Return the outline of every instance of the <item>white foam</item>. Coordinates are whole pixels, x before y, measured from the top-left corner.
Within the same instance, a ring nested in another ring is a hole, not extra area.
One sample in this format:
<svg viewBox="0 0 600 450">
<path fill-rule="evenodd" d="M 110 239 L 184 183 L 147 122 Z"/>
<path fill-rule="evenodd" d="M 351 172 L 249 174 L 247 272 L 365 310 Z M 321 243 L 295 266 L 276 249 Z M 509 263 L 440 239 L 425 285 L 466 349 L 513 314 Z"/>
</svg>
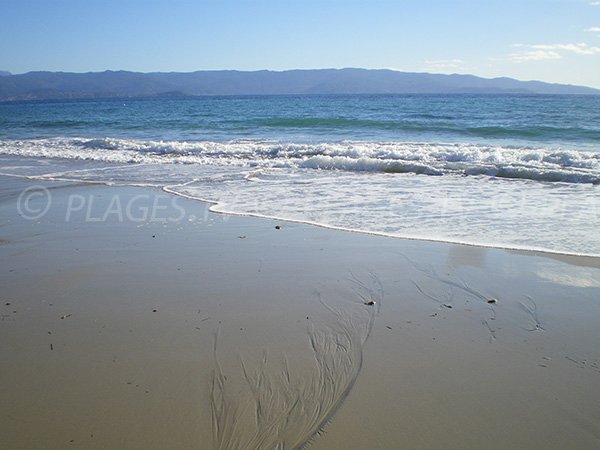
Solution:
<svg viewBox="0 0 600 450">
<path fill-rule="evenodd" d="M 349 142 L 302 144 L 252 140 L 224 142 L 158 142 L 111 139 L 56 138 L 52 139 L 0 141 L 0 154 L 39 158 L 31 161 L 53 162 L 35 165 L 30 174 L 45 179 L 161 186 L 173 193 L 214 203 L 212 209 L 216 212 L 274 218 L 346 230 L 406 238 L 592 256 L 600 256 L 600 197 L 597 192 L 600 175 L 598 154 L 567 150 L 525 149 L 448 144 Z M 27 168 L 11 172 L 27 175 Z M 17 157 L 13 163 L 22 166 Z"/>
<path fill-rule="evenodd" d="M 337 174 L 300 172 L 307 179 L 300 188 L 295 177 L 286 178 L 287 170 L 279 169 L 273 174 L 252 175 L 261 181 L 248 183 L 247 174 L 238 173 L 239 182 L 190 183 L 185 186 L 170 186 L 169 192 L 214 203 L 213 212 L 261 217 L 305 223 L 349 231 L 357 231 L 386 236 L 457 243 L 482 246 L 593 256 L 600 256 L 600 236 L 596 231 L 600 225 L 600 199 L 596 194 L 597 187 L 583 184 L 547 185 L 529 182 L 497 180 L 479 177 L 419 177 L 409 174 L 392 176 L 374 173 L 367 177 L 341 172 Z"/>
<path fill-rule="evenodd" d="M 462 175 L 482 175 L 504 178 L 518 178 L 538 181 L 600 184 L 600 154 L 569 149 L 562 150 L 548 149 L 519 148 L 465 144 L 448 144 L 397 142 L 358 142 L 352 141 L 310 144 L 302 143 L 285 143 L 261 140 L 240 140 L 224 142 L 200 141 L 151 141 L 105 138 L 94 139 L 60 137 L 45 139 L 19 140 L 0 140 L 0 154 L 42 158 L 59 158 L 117 163 L 180 164 L 196 164 L 222 166 L 268 168 L 272 167 L 398 173 L 413 173 L 431 175 L 457 174 Z"/>
</svg>

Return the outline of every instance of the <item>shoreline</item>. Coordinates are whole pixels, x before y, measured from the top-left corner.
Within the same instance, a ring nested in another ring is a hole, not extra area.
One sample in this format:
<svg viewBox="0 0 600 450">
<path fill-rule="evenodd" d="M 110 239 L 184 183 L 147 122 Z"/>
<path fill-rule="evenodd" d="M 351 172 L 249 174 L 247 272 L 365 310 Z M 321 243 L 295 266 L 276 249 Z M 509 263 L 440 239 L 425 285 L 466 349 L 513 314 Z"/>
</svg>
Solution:
<svg viewBox="0 0 600 450">
<path fill-rule="evenodd" d="M 159 189 L 170 194 L 191 200 L 198 201 L 212 205 L 209 209 L 212 213 L 219 214 L 242 217 L 251 217 L 259 219 L 286 222 L 316 227 L 350 233 L 411 241 L 430 242 L 452 245 L 457 245 L 508 251 L 526 255 L 532 255 L 554 257 L 561 259 L 576 261 L 574 264 L 582 265 L 591 267 L 600 268 L 600 255 L 563 252 L 556 250 L 537 248 L 531 248 L 494 244 L 474 243 L 463 241 L 455 241 L 442 238 L 415 237 L 399 235 L 389 233 L 342 227 L 304 220 L 251 213 L 236 212 L 217 209 L 221 206 L 227 205 L 217 201 L 191 196 L 168 189 L 181 184 L 173 186 L 166 186 Z"/>
<path fill-rule="evenodd" d="M 453 245 L 459 245 L 494 249 L 523 254 L 545 256 L 565 261 L 572 261 L 573 264 L 596 268 L 600 268 L 600 255 L 570 252 L 541 248 L 530 248 L 507 244 L 489 244 L 421 236 L 411 236 L 337 226 L 306 220 L 251 213 L 231 211 L 222 208 L 226 207 L 226 203 L 177 192 L 172 188 L 184 186 L 196 180 L 191 180 L 185 183 L 164 186 L 132 182 L 120 184 L 116 182 L 54 177 L 50 177 L 43 175 L 27 175 L 0 173 L 0 177 L 11 177 L 50 183 L 56 182 L 79 183 L 102 186 L 138 187 L 156 189 L 181 198 L 208 204 L 211 213 L 240 217 L 250 217 L 260 219 L 292 223 L 357 234 L 412 241 L 429 242 Z M 101 170 L 101 167 L 81 170 Z M 130 167 L 128 165 L 115 167 Z M 108 169 L 114 169 L 110 165 Z"/>
<path fill-rule="evenodd" d="M 591 448 L 600 443 L 600 353 L 597 347 L 597 319 L 600 315 L 600 270 L 584 258 L 555 258 L 546 254 L 384 237 L 251 217 L 214 214 L 206 203 L 174 196 L 155 188 L 46 182 L 53 202 L 44 216 L 31 221 L 19 216 L 16 201 L 24 188 L 41 182 L 0 177 L 0 252 L 2 293 L 0 297 L 0 356 L 5 362 L 0 385 L 6 415 L 0 419 L 0 430 L 12 446 L 22 448 L 62 448 L 71 445 L 88 448 L 164 448 L 235 447 L 234 442 L 309 442 L 312 449 L 408 448 Z M 270 408 L 253 409 L 257 398 Z M 156 208 L 143 219 L 137 212 Z M 265 426 L 255 424 L 257 410 Z M 277 420 L 287 416 L 287 426 Z"/>
</svg>

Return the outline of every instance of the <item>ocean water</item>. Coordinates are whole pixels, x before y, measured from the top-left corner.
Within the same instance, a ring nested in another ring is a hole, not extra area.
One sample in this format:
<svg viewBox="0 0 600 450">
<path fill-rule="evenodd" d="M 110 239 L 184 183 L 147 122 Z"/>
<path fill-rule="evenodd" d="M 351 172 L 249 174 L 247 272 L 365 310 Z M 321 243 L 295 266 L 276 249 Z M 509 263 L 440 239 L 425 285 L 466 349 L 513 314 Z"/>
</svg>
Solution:
<svg viewBox="0 0 600 450">
<path fill-rule="evenodd" d="M 335 96 L 261 96 L 6 103 L 0 105 L 0 172 L 7 175 L 158 186 L 174 194 L 213 202 L 213 210 L 226 213 L 255 215 L 391 236 L 560 253 L 600 256 L 600 96 L 452 95 L 339 95 Z"/>
</svg>

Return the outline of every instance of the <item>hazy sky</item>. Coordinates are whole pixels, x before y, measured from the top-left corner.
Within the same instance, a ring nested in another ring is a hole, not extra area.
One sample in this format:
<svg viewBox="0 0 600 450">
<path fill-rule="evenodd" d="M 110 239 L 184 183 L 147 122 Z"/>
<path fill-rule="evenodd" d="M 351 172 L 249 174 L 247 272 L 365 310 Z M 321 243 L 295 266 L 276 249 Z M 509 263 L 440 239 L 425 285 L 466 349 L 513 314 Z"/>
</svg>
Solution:
<svg viewBox="0 0 600 450">
<path fill-rule="evenodd" d="M 470 73 L 487 77 L 499 76 L 588 85 L 600 88 L 600 0 L 449 0 L 445 1 L 319 0 L 198 0 L 194 1 L 90 0 L 2 0 L 0 4 L 0 69 L 18 73 L 36 70 L 85 72 L 106 70 L 159 71 L 189 71 L 209 69 L 234 69 L 238 70 L 349 67 L 381 68 L 448 73 Z"/>
</svg>

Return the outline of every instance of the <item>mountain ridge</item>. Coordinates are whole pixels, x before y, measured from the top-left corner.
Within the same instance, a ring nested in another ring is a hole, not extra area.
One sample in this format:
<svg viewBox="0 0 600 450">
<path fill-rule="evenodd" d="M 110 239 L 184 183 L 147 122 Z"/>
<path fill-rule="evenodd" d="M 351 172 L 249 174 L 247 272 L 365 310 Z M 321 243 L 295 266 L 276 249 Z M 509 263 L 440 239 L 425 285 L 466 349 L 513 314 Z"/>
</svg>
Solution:
<svg viewBox="0 0 600 450">
<path fill-rule="evenodd" d="M 262 70 L 256 71 L 221 70 L 186 72 L 149 72 L 111 71 L 78 73 L 38 71 L 21 74 L 11 74 L 0 77 L 0 101 L 112 98 L 224 95 L 291 95 L 314 94 L 536 94 L 561 94 L 600 95 L 600 90 L 589 87 L 536 81 L 522 81 L 506 77 L 484 78 L 467 74 L 439 74 L 395 71 L 388 69 L 372 69 L 346 68 L 342 69 L 300 69 L 281 71 Z"/>
</svg>

